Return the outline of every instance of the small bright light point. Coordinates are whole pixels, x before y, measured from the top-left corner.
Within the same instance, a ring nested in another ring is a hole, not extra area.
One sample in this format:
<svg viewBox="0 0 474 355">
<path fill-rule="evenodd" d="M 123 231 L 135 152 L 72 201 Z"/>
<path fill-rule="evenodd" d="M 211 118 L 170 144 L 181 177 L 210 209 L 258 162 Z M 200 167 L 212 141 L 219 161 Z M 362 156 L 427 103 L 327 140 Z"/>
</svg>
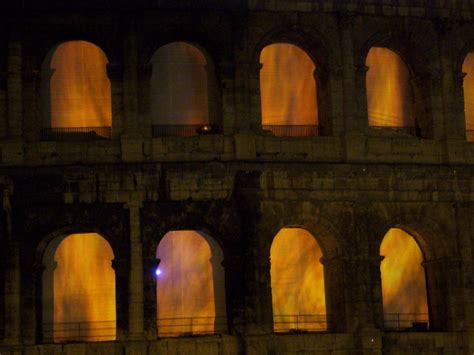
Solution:
<svg viewBox="0 0 474 355">
<path fill-rule="evenodd" d="M 161 275 L 162 272 L 158 267 L 155 272 L 156 277 L 157 276 Z"/>
</svg>

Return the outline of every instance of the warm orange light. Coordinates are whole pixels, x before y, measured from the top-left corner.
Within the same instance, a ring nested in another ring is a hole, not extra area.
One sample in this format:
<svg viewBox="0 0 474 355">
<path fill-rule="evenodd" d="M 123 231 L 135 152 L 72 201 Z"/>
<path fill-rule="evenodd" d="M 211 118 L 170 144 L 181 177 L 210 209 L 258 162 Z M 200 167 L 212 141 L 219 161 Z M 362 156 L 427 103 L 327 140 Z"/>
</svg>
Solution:
<svg viewBox="0 0 474 355">
<path fill-rule="evenodd" d="M 219 273 L 223 273 L 220 257 L 212 257 L 210 245 L 202 235 L 194 231 L 174 231 L 167 233 L 159 245 L 157 252 L 157 257 L 160 261 L 159 267 L 160 273 L 157 277 L 157 317 L 158 335 L 163 336 L 175 336 L 185 334 L 214 333 L 225 324 L 225 319 L 216 319 L 216 313 L 219 318 L 224 316 L 222 304 L 216 304 L 216 296 L 218 292 L 223 291 L 224 285 L 214 282 Z"/>
<path fill-rule="evenodd" d="M 58 46 L 52 57 L 50 67 L 54 70 L 50 81 L 51 123 L 52 128 L 75 127 L 98 127 L 111 126 L 111 87 L 106 71 L 107 59 L 103 51 L 93 44 L 85 41 L 69 41 Z"/>
<path fill-rule="evenodd" d="M 274 320 L 274 331 L 287 331 L 292 329 L 305 330 L 326 330 L 327 326 L 325 316 L 326 312 L 324 278 L 323 266 L 320 261 L 322 254 L 320 247 L 314 237 L 306 230 L 299 228 L 283 228 L 276 236 L 272 244 L 270 253 L 271 259 L 271 279 Z"/>
<path fill-rule="evenodd" d="M 198 48 L 183 42 L 173 42 L 158 49 L 152 57 L 153 69 L 151 84 L 151 95 L 150 100 L 153 123 L 157 125 L 206 125 L 209 121 L 208 96 L 208 64 L 206 58 Z"/>
<path fill-rule="evenodd" d="M 462 72 L 466 74 L 463 81 L 464 97 L 465 123 L 466 124 L 467 138 L 468 141 L 474 141 L 474 134 L 471 133 L 474 132 L 474 52 L 470 52 L 466 57 L 463 63 Z"/>
<path fill-rule="evenodd" d="M 115 274 L 110 262 L 114 258 L 112 249 L 105 239 L 99 235 L 94 233 L 87 234 L 74 234 L 69 236 L 61 242 L 56 251 L 55 256 L 57 267 L 54 273 L 54 340 L 60 342 L 71 340 L 94 341 L 115 340 L 116 319 L 115 300 Z"/>
<path fill-rule="evenodd" d="M 383 301 L 384 313 L 388 314 L 401 313 L 415 313 L 427 315 L 428 311 L 426 286 L 424 269 L 422 265 L 423 259 L 422 253 L 417 243 L 411 236 L 401 229 L 397 228 L 393 228 L 388 231 L 384 238 L 380 248 L 380 253 L 384 258 L 381 264 L 381 270 Z"/>
<path fill-rule="evenodd" d="M 414 127 L 413 106 L 413 95 L 410 80 L 410 74 L 406 65 L 398 55 L 389 49 L 380 47 L 372 47 L 369 51 L 366 60 L 366 66 L 369 67 L 366 78 L 366 82 L 369 126 L 386 127 Z"/>
<path fill-rule="evenodd" d="M 262 66 L 260 73 L 260 84 L 262 119 L 262 125 L 318 125 L 318 118 L 316 88 L 316 84 L 314 76 L 315 66 L 310 57 L 300 48 L 292 44 L 281 43 L 269 45 L 261 51 L 260 61 Z"/>
</svg>

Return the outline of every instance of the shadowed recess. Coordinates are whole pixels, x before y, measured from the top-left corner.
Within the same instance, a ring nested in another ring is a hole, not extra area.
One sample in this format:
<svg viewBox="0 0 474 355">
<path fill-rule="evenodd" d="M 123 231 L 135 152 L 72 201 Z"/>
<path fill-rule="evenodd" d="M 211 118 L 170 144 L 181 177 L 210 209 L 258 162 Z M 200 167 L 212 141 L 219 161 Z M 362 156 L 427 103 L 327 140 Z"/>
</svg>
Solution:
<svg viewBox="0 0 474 355">
<path fill-rule="evenodd" d="M 413 94 L 410 82 L 410 73 L 406 65 L 400 57 L 394 52 L 386 48 L 378 47 L 372 47 L 368 53 L 365 64 L 369 68 L 366 77 L 366 83 L 369 126 L 384 127 L 414 127 L 413 106 Z"/>
<path fill-rule="evenodd" d="M 50 104 L 51 128 L 90 127 L 111 127 L 111 86 L 106 72 L 107 58 L 103 51 L 94 44 L 84 41 L 68 41 L 59 45 L 53 53 L 50 64 L 52 75 L 50 82 Z"/>
<path fill-rule="evenodd" d="M 58 266 L 54 272 L 54 340 L 57 342 L 73 340 L 92 341 L 114 340 L 116 315 L 115 304 L 115 273 L 111 265 L 111 261 L 114 257 L 112 249 L 106 240 L 95 232 L 85 234 L 73 234 L 69 236 L 60 243 L 55 254 L 55 260 Z"/>
<path fill-rule="evenodd" d="M 424 269 L 422 265 L 423 259 L 422 253 L 417 243 L 412 236 L 401 229 L 397 228 L 391 228 L 387 233 L 384 238 L 380 248 L 380 253 L 384 258 L 381 264 L 382 292 L 383 296 L 383 308 L 385 314 L 395 314 L 399 313 L 408 314 L 428 314 L 427 295 L 425 273 Z"/>
<path fill-rule="evenodd" d="M 151 95 L 150 99 L 153 124 L 158 125 L 204 125 L 209 123 L 208 94 L 208 64 L 204 55 L 198 48 L 183 42 L 173 42 L 158 49 L 152 58 L 153 69 L 151 83 Z"/>
<path fill-rule="evenodd" d="M 271 280 L 274 321 L 274 331 L 306 330 L 311 331 L 327 330 L 326 315 L 325 291 L 323 266 L 320 261 L 322 252 L 314 236 L 306 230 L 299 228 L 283 228 L 275 237 L 270 250 L 271 266 Z"/>
<path fill-rule="evenodd" d="M 267 46 L 261 51 L 260 60 L 262 67 L 260 74 L 260 84 L 262 119 L 262 125 L 318 125 L 318 112 L 317 107 L 316 84 L 314 76 L 315 66 L 308 54 L 295 45 L 282 43 Z"/>
<path fill-rule="evenodd" d="M 464 97 L 465 124 L 467 133 L 467 141 L 474 141 L 474 80 L 474 52 L 470 52 L 466 57 L 463 63 L 462 72 L 466 74 L 463 81 Z"/>
<path fill-rule="evenodd" d="M 222 254 L 219 247 L 208 237 L 196 231 L 185 230 L 168 232 L 157 247 L 157 257 L 160 261 L 159 266 L 160 273 L 157 277 L 157 324 L 159 336 L 176 336 L 186 334 L 204 334 L 222 332 L 225 327 L 224 273 L 222 265 Z"/>
</svg>

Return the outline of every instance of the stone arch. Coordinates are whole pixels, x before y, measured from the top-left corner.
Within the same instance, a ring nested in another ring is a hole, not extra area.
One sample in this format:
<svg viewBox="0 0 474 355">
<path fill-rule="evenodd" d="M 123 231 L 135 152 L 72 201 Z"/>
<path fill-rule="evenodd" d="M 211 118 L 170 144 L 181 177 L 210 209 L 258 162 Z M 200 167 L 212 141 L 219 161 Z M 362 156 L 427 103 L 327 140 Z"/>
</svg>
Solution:
<svg viewBox="0 0 474 355">
<path fill-rule="evenodd" d="M 345 265 L 348 254 L 347 253 L 348 248 L 337 227 L 328 218 L 312 208 L 304 212 L 295 207 L 292 212 L 286 213 L 283 211 L 270 216 L 264 216 L 265 219 L 274 222 L 258 230 L 260 237 L 260 247 L 264 255 L 269 261 L 270 251 L 274 236 L 283 228 L 288 227 L 295 227 L 304 229 L 310 233 L 316 240 L 322 252 L 321 262 L 324 268 L 325 295 L 327 319 L 327 326 L 328 330 L 337 331 L 344 331 L 346 327 L 346 300 L 347 296 L 340 290 L 345 290 Z M 268 270 L 268 277 L 270 277 L 270 270 Z M 301 208 L 307 210 L 307 206 Z M 314 211 L 314 215 L 310 213 Z"/>
<path fill-rule="evenodd" d="M 38 253 L 41 257 L 42 273 L 40 302 L 41 314 L 41 334 L 44 342 L 91 341 L 116 340 L 117 322 L 116 288 L 117 280 L 113 264 L 116 257 L 111 243 L 101 233 L 93 232 L 67 233 L 68 228 L 54 232 L 48 236 L 39 244 Z M 85 255 L 80 258 L 65 259 L 74 251 L 71 247 L 84 248 L 81 242 L 84 238 L 88 239 L 87 255 L 92 257 L 86 264 L 80 265 Z M 95 272 L 87 272 L 87 282 L 74 273 L 82 271 L 82 267 L 100 267 Z M 61 290 L 60 284 L 66 282 L 65 294 L 57 300 L 56 292 Z M 95 286 L 89 284 L 90 278 L 93 274 L 100 275 L 100 283 L 96 281 Z M 61 266 L 61 261 L 66 263 L 61 267 L 62 272 L 56 276 L 57 266 Z M 70 287 L 76 290 L 79 294 L 68 294 Z M 95 299 L 100 299 L 105 308 L 100 307 Z M 73 327 L 69 324 L 74 321 L 78 324 L 78 328 Z M 68 271 L 74 272 L 72 276 L 64 273 Z M 58 265 L 57 257 L 63 258 Z M 81 294 L 84 289 L 88 290 L 85 294 Z M 79 286 L 75 282 L 70 280 L 78 280 Z M 66 245 L 66 250 L 60 249 Z"/>
<path fill-rule="evenodd" d="M 71 138 L 71 133 L 75 133 L 76 138 L 90 138 L 94 135 L 99 138 L 111 138 L 110 128 L 112 124 L 112 98 L 111 81 L 108 74 L 109 61 L 104 51 L 94 43 L 83 40 L 69 40 L 58 43 L 50 49 L 43 62 L 41 70 L 41 86 L 40 90 L 43 133 L 47 128 L 62 129 L 67 136 L 66 140 Z M 60 139 L 57 133 L 51 133 L 57 137 L 43 137 L 43 139 Z M 80 55 L 85 56 L 84 60 L 77 60 Z M 79 137 L 79 134 L 86 135 L 86 137 Z"/>
<path fill-rule="evenodd" d="M 377 32 L 367 39 L 359 48 L 356 58 L 356 67 L 361 68 L 360 73 L 364 75 L 364 80 L 367 72 L 366 59 L 371 48 L 376 47 L 386 48 L 397 54 L 405 64 L 410 74 L 410 81 L 412 88 L 414 100 L 413 107 L 413 111 L 416 128 L 415 132 L 417 136 L 424 138 L 432 138 L 434 129 L 431 108 L 431 87 L 437 79 L 437 72 L 429 55 L 429 52 L 420 41 L 420 39 L 405 31 L 406 30 L 382 30 Z M 367 98 L 366 89 L 364 85 L 363 92 Z"/>
<path fill-rule="evenodd" d="M 202 231 L 188 230 L 170 230 L 162 238 L 156 248 L 157 267 L 156 271 L 157 317 L 157 328 L 159 336 L 173 336 L 187 334 L 225 333 L 227 329 L 225 286 L 225 277 L 223 265 L 224 255 L 222 250 L 214 238 Z M 184 293 L 182 285 L 186 283 L 186 290 Z"/>
<path fill-rule="evenodd" d="M 418 245 L 423 257 L 423 265 L 425 272 L 426 287 L 430 330 L 446 330 L 451 328 L 451 315 L 448 280 L 457 277 L 456 275 L 450 275 L 452 264 L 453 251 L 452 247 L 447 242 L 446 234 L 441 225 L 429 217 L 420 212 L 412 214 L 397 214 L 391 215 L 388 211 L 385 217 L 377 223 L 372 225 L 374 238 L 370 246 L 371 254 L 374 258 L 379 258 L 379 263 L 383 260 L 379 253 L 381 244 L 386 233 L 392 228 L 398 228 L 404 231 L 412 237 Z M 376 292 L 373 299 L 381 301 L 375 306 L 376 319 L 379 327 L 383 328 L 383 312 L 381 278 L 379 278 L 374 288 Z"/>
<path fill-rule="evenodd" d="M 148 84 L 144 91 L 148 94 L 144 101 L 145 109 L 148 113 L 149 119 L 154 127 L 152 133 L 154 137 L 165 135 L 194 135 L 208 132 L 199 130 L 203 126 L 211 126 L 209 133 L 215 133 L 222 129 L 221 91 L 218 83 L 216 69 L 214 61 L 207 49 L 195 42 L 178 40 L 161 44 L 150 56 L 148 67 Z M 184 125 L 194 126 L 185 131 L 171 128 Z M 169 61 L 169 57 L 174 54 L 177 59 L 183 62 Z M 169 112 L 159 116 L 164 106 Z M 174 83 L 182 83 L 184 88 L 179 89 Z M 170 90 L 161 90 L 164 82 Z M 169 104 L 175 99 L 179 100 L 177 105 Z M 188 92 L 188 100 L 183 96 L 183 92 Z M 156 95 L 163 99 L 156 101 Z M 184 112 L 177 112 L 177 108 Z M 161 127 L 160 131 L 157 127 Z"/>
<path fill-rule="evenodd" d="M 326 331 L 328 327 L 325 290 L 324 269 L 322 261 L 322 251 L 315 237 L 304 228 L 292 227 L 290 228 L 283 228 L 274 236 L 270 252 L 271 284 L 272 290 L 273 322 L 274 332 L 287 332 L 292 330 L 315 331 Z"/>
<path fill-rule="evenodd" d="M 328 135 L 332 134 L 332 113 L 330 79 L 332 69 L 337 66 L 337 61 L 327 45 L 328 42 L 323 35 L 316 33 L 312 30 L 311 34 L 298 28 L 284 26 L 275 28 L 266 33 L 256 44 L 251 53 L 250 72 L 255 80 L 252 80 L 255 86 L 250 89 L 257 95 L 252 98 L 252 116 L 254 117 L 253 128 L 257 128 L 261 127 L 261 106 L 260 99 L 261 95 L 258 77 L 262 68 L 260 61 L 261 52 L 268 46 L 274 44 L 289 44 L 298 47 L 307 54 L 314 64 L 316 68 L 313 74 L 315 80 L 317 99 L 316 98 L 319 129 L 318 135 Z"/>
</svg>

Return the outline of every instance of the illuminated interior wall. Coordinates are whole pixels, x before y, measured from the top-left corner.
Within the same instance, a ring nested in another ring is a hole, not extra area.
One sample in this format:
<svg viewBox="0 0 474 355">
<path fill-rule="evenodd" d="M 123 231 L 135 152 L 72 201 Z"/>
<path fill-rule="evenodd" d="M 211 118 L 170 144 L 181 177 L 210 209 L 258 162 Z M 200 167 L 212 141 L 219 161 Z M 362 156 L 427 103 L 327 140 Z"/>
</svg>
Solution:
<svg viewBox="0 0 474 355">
<path fill-rule="evenodd" d="M 462 72 L 466 74 L 463 81 L 464 99 L 465 121 L 466 127 L 466 131 L 474 131 L 474 52 L 470 52 L 466 57 L 463 63 Z M 474 134 L 467 133 L 467 138 L 470 142 L 474 140 Z"/>
<path fill-rule="evenodd" d="M 203 125 L 209 123 L 208 94 L 208 81 L 207 62 L 205 57 L 199 49 L 189 44 L 182 42 L 173 42 L 158 49 L 152 57 L 153 70 L 151 81 L 151 95 L 150 99 L 153 124 L 158 125 Z"/>
<path fill-rule="evenodd" d="M 392 228 L 387 233 L 384 238 L 380 248 L 380 255 L 384 256 L 381 266 L 382 289 L 384 314 L 405 313 L 411 313 L 428 314 L 427 296 L 425 276 L 425 272 L 422 265 L 423 257 L 421 250 L 413 237 L 401 229 L 397 228 Z M 423 317 L 426 321 L 427 316 Z"/>
<path fill-rule="evenodd" d="M 271 280 L 274 323 L 274 331 L 285 331 L 293 329 L 306 330 L 326 330 L 327 326 L 325 320 L 326 310 L 324 276 L 323 266 L 320 261 L 322 252 L 315 238 L 306 230 L 299 228 L 283 228 L 276 236 L 272 244 L 270 253 L 271 263 Z M 297 324 L 295 316 L 300 316 Z M 304 321 L 309 323 L 302 323 Z"/>
<path fill-rule="evenodd" d="M 221 249 L 207 237 L 195 231 L 173 231 L 167 233 L 160 243 L 157 250 L 157 257 L 160 261 L 159 266 L 161 274 L 157 276 L 157 318 L 158 336 L 175 336 L 188 333 L 193 334 L 222 332 L 225 327 L 225 302 L 224 271 L 221 263 L 223 259 Z"/>
<path fill-rule="evenodd" d="M 414 127 L 413 104 L 413 93 L 410 81 L 410 73 L 406 65 L 399 55 L 386 48 L 378 47 L 372 47 L 369 51 L 366 60 L 366 66 L 369 68 L 366 76 L 366 84 L 368 108 L 368 114 L 369 126 L 386 127 Z"/>
<path fill-rule="evenodd" d="M 316 82 L 314 77 L 315 65 L 309 56 L 301 49 L 295 45 L 283 43 L 266 46 L 261 52 L 260 59 L 262 66 L 260 73 L 260 86 L 262 117 L 262 125 L 318 125 L 318 117 L 316 87 Z"/>
<path fill-rule="evenodd" d="M 84 41 L 69 41 L 61 44 L 56 48 L 51 58 L 50 65 L 52 72 L 49 89 L 50 93 L 50 105 L 51 127 L 55 128 L 72 127 L 96 127 L 111 126 L 111 86 L 106 72 L 107 58 L 103 51 L 94 44 Z"/>
<path fill-rule="evenodd" d="M 58 342 L 73 340 L 98 341 L 115 339 L 116 318 L 115 295 L 115 273 L 110 263 L 114 257 L 112 249 L 106 240 L 98 234 L 89 233 L 87 234 L 73 234 L 69 236 L 60 243 L 55 254 L 56 268 L 54 272 L 54 289 L 53 293 L 54 305 L 54 340 Z M 64 323 L 75 323 L 70 325 Z"/>
</svg>

